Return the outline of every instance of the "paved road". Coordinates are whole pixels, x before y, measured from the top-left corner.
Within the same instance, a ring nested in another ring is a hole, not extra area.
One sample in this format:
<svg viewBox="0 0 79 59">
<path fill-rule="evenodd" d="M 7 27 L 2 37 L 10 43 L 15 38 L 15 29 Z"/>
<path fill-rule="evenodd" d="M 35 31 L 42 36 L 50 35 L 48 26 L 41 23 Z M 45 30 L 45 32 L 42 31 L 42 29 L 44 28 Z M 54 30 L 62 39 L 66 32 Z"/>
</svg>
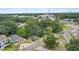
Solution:
<svg viewBox="0 0 79 59">
<path fill-rule="evenodd" d="M 71 34 L 74 30 L 75 34 L 77 30 L 78 31 L 79 30 L 79 26 L 73 24 L 71 25 L 73 26 L 69 25 L 71 28 L 71 29 L 60 32 L 61 33 L 65 34 L 64 35 L 65 40 L 68 42 L 70 40 L 69 36 L 70 38 L 70 32 Z"/>
<path fill-rule="evenodd" d="M 45 45 L 43 42 L 38 41 L 24 48 L 23 51 L 33 51 L 35 48 L 42 47 Z M 43 48 L 45 49 L 42 50 L 49 50 L 47 49 Z"/>
<path fill-rule="evenodd" d="M 42 45 L 38 43 L 35 43 L 23 49 L 24 50 L 30 51 Z"/>
</svg>

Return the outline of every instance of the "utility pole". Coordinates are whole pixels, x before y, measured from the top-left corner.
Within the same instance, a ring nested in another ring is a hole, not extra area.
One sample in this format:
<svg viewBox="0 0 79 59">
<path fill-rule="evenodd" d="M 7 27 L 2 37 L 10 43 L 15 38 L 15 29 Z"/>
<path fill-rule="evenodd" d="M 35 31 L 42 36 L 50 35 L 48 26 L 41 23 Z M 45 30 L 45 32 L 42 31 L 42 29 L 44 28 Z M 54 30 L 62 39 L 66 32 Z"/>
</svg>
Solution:
<svg viewBox="0 0 79 59">
<path fill-rule="evenodd" d="M 50 8 L 48 8 L 48 20 L 50 17 Z"/>
<path fill-rule="evenodd" d="M 50 8 L 48 8 L 48 14 L 50 18 Z"/>
</svg>

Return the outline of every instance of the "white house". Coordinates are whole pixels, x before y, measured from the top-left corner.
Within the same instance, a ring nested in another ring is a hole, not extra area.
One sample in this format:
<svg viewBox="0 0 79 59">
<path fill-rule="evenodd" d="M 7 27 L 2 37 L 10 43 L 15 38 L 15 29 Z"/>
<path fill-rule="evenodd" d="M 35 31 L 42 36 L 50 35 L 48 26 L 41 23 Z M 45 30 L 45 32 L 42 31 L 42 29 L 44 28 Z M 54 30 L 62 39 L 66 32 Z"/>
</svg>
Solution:
<svg viewBox="0 0 79 59">
<path fill-rule="evenodd" d="M 5 44 L 7 39 L 9 38 L 4 35 L 0 35 L 0 49 L 2 49 L 7 45 Z"/>
</svg>

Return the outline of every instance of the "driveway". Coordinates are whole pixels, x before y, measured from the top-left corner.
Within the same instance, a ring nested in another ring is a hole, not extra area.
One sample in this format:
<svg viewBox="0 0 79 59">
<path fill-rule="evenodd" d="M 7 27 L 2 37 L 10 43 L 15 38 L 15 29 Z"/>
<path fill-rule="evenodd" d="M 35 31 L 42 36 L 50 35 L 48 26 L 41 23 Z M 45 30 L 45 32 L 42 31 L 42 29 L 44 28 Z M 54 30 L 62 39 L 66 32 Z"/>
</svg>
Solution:
<svg viewBox="0 0 79 59">
<path fill-rule="evenodd" d="M 45 50 L 45 51 L 49 50 L 43 47 L 44 46 L 46 45 L 44 43 L 40 41 L 37 41 L 28 46 L 22 49 L 22 51 L 36 51 L 34 50 L 39 51 L 37 50 L 41 51 L 39 50 L 43 51 Z"/>
</svg>

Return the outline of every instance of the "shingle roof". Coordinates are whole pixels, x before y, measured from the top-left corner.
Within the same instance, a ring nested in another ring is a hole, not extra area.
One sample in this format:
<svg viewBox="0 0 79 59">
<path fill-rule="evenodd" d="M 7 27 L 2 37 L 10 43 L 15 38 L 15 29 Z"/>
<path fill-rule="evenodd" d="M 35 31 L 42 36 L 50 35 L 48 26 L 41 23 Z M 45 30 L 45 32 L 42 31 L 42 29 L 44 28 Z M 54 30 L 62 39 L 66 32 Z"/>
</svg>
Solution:
<svg viewBox="0 0 79 59">
<path fill-rule="evenodd" d="M 17 35 L 13 35 L 9 37 L 14 41 L 24 40 L 25 39 Z"/>
<path fill-rule="evenodd" d="M 5 40 L 8 38 L 4 35 L 0 35 L 0 41 Z"/>
</svg>

